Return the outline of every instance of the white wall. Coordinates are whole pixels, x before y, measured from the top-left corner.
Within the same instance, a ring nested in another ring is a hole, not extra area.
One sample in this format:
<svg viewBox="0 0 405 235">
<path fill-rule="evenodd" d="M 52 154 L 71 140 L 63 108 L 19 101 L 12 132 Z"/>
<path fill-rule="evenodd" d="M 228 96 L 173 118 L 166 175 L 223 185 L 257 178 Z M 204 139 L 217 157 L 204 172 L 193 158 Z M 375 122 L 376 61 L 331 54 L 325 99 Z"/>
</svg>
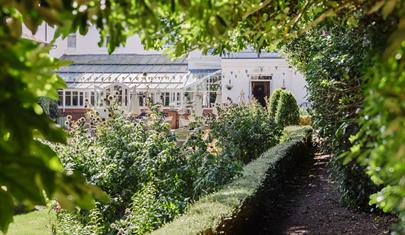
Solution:
<svg viewBox="0 0 405 235">
<path fill-rule="evenodd" d="M 304 77 L 288 64 L 286 60 L 281 58 L 232 58 L 230 59 L 222 58 L 221 63 L 223 77 L 222 82 L 222 98 L 223 102 L 226 102 L 227 98 L 231 98 L 233 102 L 238 103 L 240 98 L 241 90 L 245 95 L 245 101 L 252 99 L 251 78 L 247 75 L 253 75 L 272 76 L 272 80 L 270 82 L 270 96 L 275 89 L 283 87 L 283 79 L 286 90 L 290 90 L 297 100 L 299 105 L 306 102 L 305 96 L 306 94 L 306 83 Z M 226 87 L 230 80 L 233 87 L 230 91 Z"/>
<path fill-rule="evenodd" d="M 98 43 L 100 39 L 99 33 L 95 27 L 91 27 L 86 35 L 80 35 L 77 31 L 76 36 L 76 48 L 68 48 L 67 42 L 67 38 L 63 39 L 59 38 L 54 44 L 53 48 L 50 53 L 53 57 L 59 57 L 65 54 L 109 54 L 106 46 L 99 47 Z M 141 54 L 155 54 L 160 52 L 151 50 L 146 51 L 143 46 L 139 37 L 137 36 L 133 36 L 127 39 L 126 47 L 120 47 L 115 49 L 114 54 L 128 54 L 132 53 Z M 24 25 L 23 28 L 23 33 L 27 36 L 32 37 L 36 39 L 41 42 L 50 43 L 53 38 L 53 36 L 56 28 L 42 24 L 38 29 L 34 36 Z"/>
</svg>

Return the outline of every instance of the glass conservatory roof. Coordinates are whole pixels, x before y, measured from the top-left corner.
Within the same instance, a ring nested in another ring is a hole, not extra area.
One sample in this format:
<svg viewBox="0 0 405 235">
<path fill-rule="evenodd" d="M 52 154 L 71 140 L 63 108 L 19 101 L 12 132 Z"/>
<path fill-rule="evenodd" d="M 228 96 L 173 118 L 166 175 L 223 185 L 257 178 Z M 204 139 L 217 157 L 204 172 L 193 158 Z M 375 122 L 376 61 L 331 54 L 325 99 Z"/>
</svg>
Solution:
<svg viewBox="0 0 405 235">
<path fill-rule="evenodd" d="M 118 84 L 123 85 L 129 88 L 144 89 L 182 89 L 188 87 L 197 82 L 198 78 L 189 73 L 115 73 L 91 73 L 73 74 L 62 74 L 59 75 L 64 79 L 68 86 L 68 88 L 75 89 L 89 89 L 106 88 L 113 84 Z"/>
<path fill-rule="evenodd" d="M 214 73 L 218 73 L 219 69 L 214 71 L 205 69 L 194 71 L 189 71 L 187 59 L 183 58 L 173 60 L 164 55 L 158 54 L 114 54 L 112 55 L 65 55 L 60 58 L 64 60 L 72 61 L 71 65 L 60 68 L 58 73 L 65 81 L 70 89 L 103 89 L 115 84 L 123 85 L 129 88 L 135 88 L 139 90 L 145 89 L 170 90 L 180 90 L 200 83 L 207 76 Z"/>
<path fill-rule="evenodd" d="M 185 58 L 173 60 L 164 55 L 158 54 L 132 54 L 95 55 L 63 55 L 60 59 L 71 61 L 71 65 L 60 68 L 59 73 L 145 73 L 143 72 L 152 73 L 188 73 L 188 63 Z"/>
</svg>

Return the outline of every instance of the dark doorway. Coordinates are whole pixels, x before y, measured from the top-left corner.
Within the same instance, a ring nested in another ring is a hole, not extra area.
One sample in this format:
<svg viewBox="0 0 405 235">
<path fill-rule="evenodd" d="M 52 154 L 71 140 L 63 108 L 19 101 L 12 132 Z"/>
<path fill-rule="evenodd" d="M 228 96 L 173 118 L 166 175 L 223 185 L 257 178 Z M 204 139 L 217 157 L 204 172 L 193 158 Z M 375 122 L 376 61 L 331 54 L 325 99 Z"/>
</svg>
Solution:
<svg viewBox="0 0 405 235">
<path fill-rule="evenodd" d="M 266 107 L 267 103 L 267 100 L 270 94 L 270 82 L 266 81 L 253 81 L 252 84 L 252 93 L 254 98 L 264 107 Z"/>
</svg>

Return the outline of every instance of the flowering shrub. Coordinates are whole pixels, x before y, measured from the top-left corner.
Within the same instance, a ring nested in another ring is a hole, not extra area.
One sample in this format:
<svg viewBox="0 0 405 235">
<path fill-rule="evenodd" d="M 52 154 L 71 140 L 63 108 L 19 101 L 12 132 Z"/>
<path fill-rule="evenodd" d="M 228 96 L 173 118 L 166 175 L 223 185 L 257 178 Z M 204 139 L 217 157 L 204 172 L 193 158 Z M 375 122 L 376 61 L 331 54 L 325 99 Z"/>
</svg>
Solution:
<svg viewBox="0 0 405 235">
<path fill-rule="evenodd" d="M 241 171 L 241 163 L 230 155 L 222 152 L 216 147 L 212 137 L 201 128 L 196 128 L 191 136 L 181 147 L 177 146 L 176 139 L 170 132 L 169 125 L 164 120 L 157 107 L 152 107 L 152 111 L 146 121 L 133 120 L 126 117 L 118 110 L 112 108 L 109 113 L 110 118 L 104 121 L 97 116 L 95 112 L 90 112 L 83 118 L 71 125 L 71 135 L 68 146 L 55 146 L 66 171 L 79 171 L 85 176 L 87 180 L 107 192 L 111 199 L 111 203 L 97 203 L 97 208 L 90 210 L 77 210 L 72 213 L 57 208 L 57 221 L 53 226 L 56 234 L 108 234 L 112 233 L 127 234 L 142 234 L 157 228 L 166 222 L 171 220 L 178 214 L 183 212 L 188 203 L 198 198 L 204 193 L 211 192 L 220 186 L 228 182 Z"/>
<path fill-rule="evenodd" d="M 214 137 L 218 139 L 218 144 L 222 150 L 227 152 L 231 157 L 234 157 L 246 163 L 260 156 L 264 151 L 278 143 L 281 132 L 281 128 L 275 124 L 273 120 L 270 116 L 267 111 L 255 102 L 247 105 L 231 106 L 218 110 L 218 120 L 212 123 L 212 130 Z"/>
</svg>

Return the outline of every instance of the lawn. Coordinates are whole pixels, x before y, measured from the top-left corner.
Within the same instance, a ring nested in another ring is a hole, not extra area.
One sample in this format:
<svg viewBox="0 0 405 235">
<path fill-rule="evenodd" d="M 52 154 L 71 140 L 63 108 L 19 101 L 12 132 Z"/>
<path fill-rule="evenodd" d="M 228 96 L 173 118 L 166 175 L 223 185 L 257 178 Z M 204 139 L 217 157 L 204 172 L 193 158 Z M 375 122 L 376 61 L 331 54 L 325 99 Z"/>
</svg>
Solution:
<svg viewBox="0 0 405 235">
<path fill-rule="evenodd" d="M 40 210 L 24 214 L 18 215 L 14 217 L 14 222 L 10 224 L 9 229 L 7 235 L 38 235 L 51 234 L 49 227 L 49 218 L 48 209 L 45 208 Z"/>
</svg>

